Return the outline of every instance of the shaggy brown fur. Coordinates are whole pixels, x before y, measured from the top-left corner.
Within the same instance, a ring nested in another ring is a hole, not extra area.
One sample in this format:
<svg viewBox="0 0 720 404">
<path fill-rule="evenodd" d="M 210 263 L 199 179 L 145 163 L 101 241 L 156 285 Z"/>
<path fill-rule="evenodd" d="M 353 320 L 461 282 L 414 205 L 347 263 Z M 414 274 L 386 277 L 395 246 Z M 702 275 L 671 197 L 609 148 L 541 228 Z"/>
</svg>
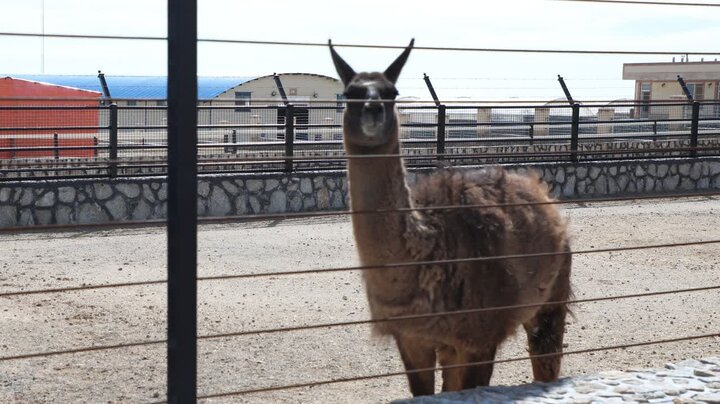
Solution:
<svg viewBox="0 0 720 404">
<path fill-rule="evenodd" d="M 331 49 L 336 66 L 346 85 L 350 102 L 344 116 L 345 149 L 349 155 L 385 155 L 389 157 L 348 160 L 350 199 L 353 210 L 397 209 L 418 206 L 463 205 L 491 205 L 549 201 L 547 187 L 536 177 L 509 173 L 499 168 L 475 171 L 443 170 L 420 179 L 411 192 L 405 180 L 405 169 L 399 155 L 398 123 L 393 102 L 381 101 L 395 96 L 394 83 L 412 45 L 382 74 L 356 73 Z M 570 251 L 564 222 L 553 205 L 526 206 L 424 211 L 397 214 L 354 215 L 352 219 L 355 238 L 361 262 L 365 265 L 420 261 Z M 570 254 L 541 257 L 459 263 L 448 265 L 420 265 L 409 267 L 363 271 L 372 318 L 376 318 L 567 300 L 571 293 L 569 281 L 571 267 Z M 379 323 L 374 327 L 377 333 L 394 337 L 407 370 L 433 368 L 438 361 L 443 366 L 493 360 L 498 346 L 522 324 L 526 330 L 531 354 L 562 352 L 566 305 L 545 306 Z M 489 384 L 494 366 L 489 364 L 443 370 L 443 391 L 456 390 Z M 547 381 L 557 379 L 560 367 L 560 356 L 532 360 L 534 380 Z M 411 392 L 415 395 L 434 394 L 434 371 L 408 374 Z M 351 103 L 354 97 L 362 101 L 365 96 L 366 102 Z M 375 93 L 381 93 L 381 100 L 373 99 Z"/>
</svg>

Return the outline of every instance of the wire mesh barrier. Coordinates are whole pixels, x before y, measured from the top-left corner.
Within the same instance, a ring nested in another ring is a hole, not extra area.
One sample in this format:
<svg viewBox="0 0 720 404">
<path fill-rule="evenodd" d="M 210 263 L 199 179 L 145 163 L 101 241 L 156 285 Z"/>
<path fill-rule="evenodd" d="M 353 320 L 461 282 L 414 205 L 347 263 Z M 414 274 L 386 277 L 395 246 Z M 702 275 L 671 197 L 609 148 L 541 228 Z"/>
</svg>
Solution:
<svg viewBox="0 0 720 404">
<path fill-rule="evenodd" d="M 540 106 L 463 105 L 433 106 L 400 105 L 399 112 L 402 128 L 401 136 L 408 165 L 418 167 L 514 162 L 613 159 L 682 156 L 717 155 L 720 148 L 720 104 L 715 102 L 689 103 L 616 103 L 609 106 L 552 104 Z M 111 106 L 0 106 L 0 181 L 24 178 L 113 177 L 118 176 L 163 175 L 167 173 L 167 108 L 163 106 Z M 341 124 L 344 105 L 340 102 L 331 106 L 314 104 L 300 105 L 198 106 L 198 145 L 199 171 L 204 173 L 336 169 L 344 167 Z"/>
<path fill-rule="evenodd" d="M 169 2 L 168 33 L 166 37 L 1 33 L 0 36 L 35 36 L 69 39 L 168 41 L 168 99 L 140 105 L 138 100 L 119 100 L 106 106 L 93 100 L 0 100 L 0 180 L 18 182 L 43 178 L 63 178 L 168 175 L 167 220 L 98 224 L 93 226 L 65 225 L 38 226 L 34 232 L 156 225 L 167 226 L 167 278 L 53 286 L 65 279 L 42 280 L 43 288 L 27 288 L 21 284 L 3 283 L 0 299 L 11 303 L 46 296 L 88 295 L 98 291 L 145 290 L 158 286 L 167 286 L 167 338 L 128 339 L 123 343 L 89 343 L 85 346 L 8 353 L 4 344 L 0 364 L 163 345 L 167 350 L 167 401 L 153 395 L 158 402 L 184 402 L 389 378 L 414 373 L 522 361 L 551 356 L 591 354 L 598 352 L 720 338 L 716 325 L 683 331 L 681 336 L 664 335 L 642 340 L 628 339 L 540 355 L 523 355 L 405 371 L 354 371 L 353 375 L 285 382 L 271 379 L 250 387 L 226 384 L 222 390 L 197 389 L 198 342 L 202 342 L 352 327 L 387 322 L 401 322 L 563 304 L 582 304 L 692 295 L 720 289 L 714 282 L 634 292 L 596 294 L 560 301 L 429 312 L 372 319 L 307 321 L 268 326 L 246 323 L 236 329 L 198 330 L 198 288 L 234 280 L 279 282 L 286 277 L 334 275 L 364 271 L 387 271 L 419 265 L 446 266 L 460 263 L 513 260 L 518 262 L 556 255 L 571 255 L 581 259 L 594 254 L 606 254 L 609 267 L 612 255 L 649 250 L 663 251 L 714 247 L 720 240 L 708 235 L 652 242 L 640 236 L 641 243 L 628 243 L 626 238 L 608 238 L 608 247 L 577 248 L 573 251 L 467 257 L 370 265 L 318 265 L 313 269 L 300 258 L 292 269 L 287 264 L 270 270 L 247 269 L 198 275 L 198 223 L 252 222 L 354 215 L 408 215 L 430 210 L 507 209 L 551 204 L 586 205 L 601 202 L 619 203 L 653 199 L 684 202 L 689 195 L 648 196 L 488 205 L 454 205 L 342 212 L 308 212 L 197 219 L 197 187 L 197 173 L 298 171 L 345 168 L 350 159 L 382 159 L 402 157 L 410 167 L 545 161 L 591 161 L 615 159 L 716 156 L 720 150 L 720 105 L 717 101 L 577 103 L 489 103 L 483 102 L 399 103 L 403 155 L 346 156 L 341 125 L 345 100 L 317 100 L 306 103 L 239 103 L 197 100 L 197 42 L 261 45 L 326 46 L 318 43 L 209 39 L 198 39 L 196 1 Z M 424 51 L 665 55 L 677 52 L 588 50 L 417 47 Z M 37 235 L 23 228 L 0 228 L 4 243 L 21 233 Z M 717 202 L 718 193 L 708 192 L 691 196 Z M 629 3 L 620 1 L 584 0 L 602 3 Z M 397 48 L 362 44 L 353 47 Z M 621 266 L 631 264 L 627 257 L 622 257 Z M 711 52 L 694 52 L 698 55 L 717 55 Z M 615 275 L 623 268 L 612 268 Z"/>
</svg>

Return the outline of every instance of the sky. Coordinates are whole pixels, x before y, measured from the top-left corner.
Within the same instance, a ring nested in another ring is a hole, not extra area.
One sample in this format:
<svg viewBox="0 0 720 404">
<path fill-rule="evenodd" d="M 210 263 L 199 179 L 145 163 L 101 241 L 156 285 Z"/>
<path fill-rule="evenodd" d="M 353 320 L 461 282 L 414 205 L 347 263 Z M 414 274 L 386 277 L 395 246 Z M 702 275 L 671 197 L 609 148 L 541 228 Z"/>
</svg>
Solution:
<svg viewBox="0 0 720 404">
<path fill-rule="evenodd" d="M 706 60 L 720 58 L 720 7 L 630 5 L 536 0 L 470 1 L 319 1 L 198 0 L 198 37 L 205 38 L 325 43 L 331 37 L 334 43 L 392 45 L 405 45 L 413 37 L 417 46 L 503 48 L 668 51 L 677 53 L 677 61 L 686 52 L 718 52 L 717 56 L 704 56 Z M 398 84 L 401 96 L 430 98 L 422 78 L 427 72 L 441 99 L 506 100 L 556 99 L 564 97 L 556 76 L 563 75 L 575 99 L 609 100 L 633 97 L 633 82 L 622 80 L 622 63 L 671 61 L 672 56 L 529 54 L 417 50 L 412 53 Z M 161 41 L 31 38 L 0 36 L 0 75 L 25 74 L 95 74 L 100 69 L 108 75 L 166 75 L 166 43 Z M 166 0 L 127 0 L 111 2 L 91 0 L 0 0 L 0 32 L 145 36 L 166 36 Z M 198 47 L 198 74 L 202 76 L 257 76 L 286 72 L 316 73 L 337 77 L 326 47 L 200 43 Z M 399 50 L 338 48 L 338 52 L 358 71 L 383 70 L 399 54 Z M 691 56 L 691 60 L 699 61 L 700 56 Z"/>
</svg>

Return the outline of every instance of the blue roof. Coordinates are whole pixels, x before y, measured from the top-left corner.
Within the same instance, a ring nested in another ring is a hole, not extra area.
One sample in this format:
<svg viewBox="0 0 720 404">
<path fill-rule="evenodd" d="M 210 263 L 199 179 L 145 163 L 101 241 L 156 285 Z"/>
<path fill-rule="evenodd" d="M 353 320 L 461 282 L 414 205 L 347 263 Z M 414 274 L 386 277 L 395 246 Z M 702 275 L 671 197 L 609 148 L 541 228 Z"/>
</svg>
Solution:
<svg viewBox="0 0 720 404">
<path fill-rule="evenodd" d="M 105 75 L 111 97 L 122 99 L 162 99 L 167 98 L 167 76 L 117 76 Z M 95 75 L 24 75 L 6 75 L 10 77 L 93 91 L 102 92 L 99 78 Z M 255 78 L 256 77 L 198 77 L 198 99 L 211 99 L 232 88 Z"/>
</svg>

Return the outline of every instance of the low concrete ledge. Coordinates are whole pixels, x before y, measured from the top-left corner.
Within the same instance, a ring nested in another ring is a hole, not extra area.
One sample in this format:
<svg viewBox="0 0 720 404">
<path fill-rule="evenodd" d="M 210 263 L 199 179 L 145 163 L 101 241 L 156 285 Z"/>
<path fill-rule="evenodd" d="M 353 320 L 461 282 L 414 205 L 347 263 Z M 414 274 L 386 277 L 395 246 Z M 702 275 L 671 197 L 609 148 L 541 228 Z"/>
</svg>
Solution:
<svg viewBox="0 0 720 404">
<path fill-rule="evenodd" d="M 394 401 L 393 404 L 451 404 L 474 403 L 570 403 L 583 404 L 612 402 L 617 403 L 706 403 L 720 404 L 720 356 L 706 359 L 685 361 L 675 364 L 667 364 L 664 369 L 633 369 L 626 371 L 603 372 L 595 376 L 588 376 L 564 378 L 553 383 L 534 383 L 516 386 L 493 386 L 453 393 L 444 393 L 426 397 Z"/>
</svg>

